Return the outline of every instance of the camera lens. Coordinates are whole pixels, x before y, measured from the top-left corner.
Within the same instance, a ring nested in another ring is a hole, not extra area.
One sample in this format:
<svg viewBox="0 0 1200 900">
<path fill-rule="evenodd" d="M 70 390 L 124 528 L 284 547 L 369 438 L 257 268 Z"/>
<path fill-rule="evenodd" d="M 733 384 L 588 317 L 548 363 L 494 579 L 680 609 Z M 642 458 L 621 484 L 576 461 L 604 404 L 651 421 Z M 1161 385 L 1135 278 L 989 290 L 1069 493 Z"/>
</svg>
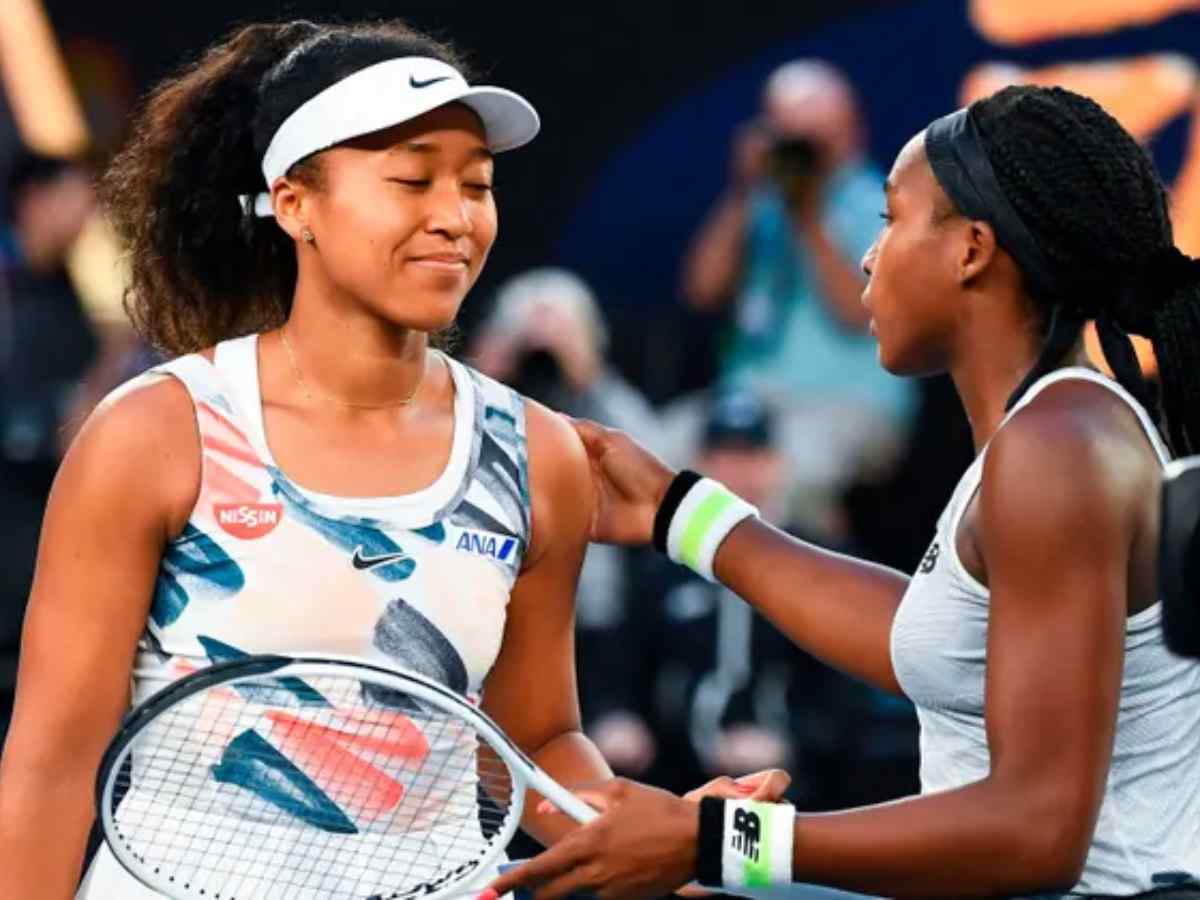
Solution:
<svg viewBox="0 0 1200 900">
<path fill-rule="evenodd" d="M 818 166 L 819 156 L 817 146 L 812 142 L 802 138 L 779 140 L 773 146 L 771 152 L 772 168 L 778 178 L 793 178 L 807 176 L 814 172 Z"/>
</svg>

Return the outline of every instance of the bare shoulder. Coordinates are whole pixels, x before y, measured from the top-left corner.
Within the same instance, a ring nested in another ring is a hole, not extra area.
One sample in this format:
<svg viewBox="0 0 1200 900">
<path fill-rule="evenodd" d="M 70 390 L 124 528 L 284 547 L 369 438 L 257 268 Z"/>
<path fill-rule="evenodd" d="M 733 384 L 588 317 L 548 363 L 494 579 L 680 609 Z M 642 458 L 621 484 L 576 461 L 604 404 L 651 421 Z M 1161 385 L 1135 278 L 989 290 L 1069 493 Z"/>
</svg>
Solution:
<svg viewBox="0 0 1200 900">
<path fill-rule="evenodd" d="M 1020 411 L 992 438 L 984 465 L 982 500 L 1009 508 L 1022 507 L 1045 518 L 1098 516 L 1105 520 L 1134 518 L 1159 475 L 1158 461 L 1133 409 L 1113 391 L 1081 379 L 1069 379 L 1049 386 Z"/>
<path fill-rule="evenodd" d="M 526 427 L 531 467 L 542 470 L 545 482 L 574 479 L 589 480 L 587 455 L 581 440 L 566 418 L 535 401 L 525 398 Z"/>
<path fill-rule="evenodd" d="M 168 374 L 143 375 L 115 389 L 101 401 L 85 422 L 65 456 L 60 480 L 84 492 L 94 480 L 102 478 L 107 484 L 101 494 L 121 493 L 165 512 L 169 530 L 176 534 L 187 520 L 199 489 L 200 451 L 193 401 L 182 383 Z"/>
<path fill-rule="evenodd" d="M 529 452 L 530 487 L 533 522 L 531 557 L 534 562 L 546 550 L 551 540 L 563 540 L 569 543 L 586 543 L 594 502 L 589 462 L 582 441 L 565 417 L 532 400 L 525 399 L 526 429 Z"/>
<path fill-rule="evenodd" d="M 81 430 L 79 441 L 92 447 L 113 445 L 113 449 L 140 451 L 168 448 L 174 443 L 188 443 L 180 440 L 180 432 L 187 437 L 195 437 L 193 402 L 188 391 L 178 379 L 166 374 L 150 374 L 135 378 L 115 389 L 99 403 Z"/>
</svg>

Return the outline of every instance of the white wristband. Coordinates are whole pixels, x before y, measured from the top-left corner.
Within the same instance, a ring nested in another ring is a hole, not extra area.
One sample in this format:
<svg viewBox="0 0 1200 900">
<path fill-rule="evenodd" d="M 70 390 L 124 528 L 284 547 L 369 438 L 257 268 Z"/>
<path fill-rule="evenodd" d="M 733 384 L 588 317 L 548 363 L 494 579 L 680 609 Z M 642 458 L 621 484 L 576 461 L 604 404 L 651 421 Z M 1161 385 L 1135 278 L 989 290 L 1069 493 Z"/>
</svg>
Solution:
<svg viewBox="0 0 1200 900">
<path fill-rule="evenodd" d="M 795 811 L 793 805 L 746 800 L 726 800 L 722 855 L 722 885 L 729 888 L 758 887 L 788 883 L 792 881 L 793 861 L 792 857 L 795 821 Z"/>
<path fill-rule="evenodd" d="M 686 494 L 672 515 L 667 536 L 667 553 L 670 559 L 686 566 L 713 583 L 717 580 L 713 571 L 713 564 L 718 548 L 734 527 L 748 517 L 760 515 L 758 509 L 727 489 L 723 484 L 707 478 L 701 478 Z"/>
</svg>

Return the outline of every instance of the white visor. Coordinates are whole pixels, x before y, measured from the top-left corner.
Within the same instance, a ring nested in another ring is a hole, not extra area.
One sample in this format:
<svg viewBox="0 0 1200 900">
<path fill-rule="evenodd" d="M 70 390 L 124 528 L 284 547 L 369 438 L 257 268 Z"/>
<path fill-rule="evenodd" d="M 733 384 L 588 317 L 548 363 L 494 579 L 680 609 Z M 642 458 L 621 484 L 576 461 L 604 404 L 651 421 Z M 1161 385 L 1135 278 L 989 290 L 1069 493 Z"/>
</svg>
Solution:
<svg viewBox="0 0 1200 900">
<path fill-rule="evenodd" d="M 540 131 L 540 118 L 531 104 L 516 93 L 494 86 L 470 86 L 455 68 L 436 59 L 423 57 L 403 57 L 389 60 L 361 69 L 313 96 L 287 117 L 275 133 L 263 157 L 262 168 L 268 189 L 299 160 L 349 139 L 392 127 L 452 102 L 462 102 L 481 116 L 490 150 L 497 153 L 527 144 Z M 244 209 L 253 201 L 255 215 L 268 218 L 274 215 L 269 192 L 239 197 Z"/>
</svg>

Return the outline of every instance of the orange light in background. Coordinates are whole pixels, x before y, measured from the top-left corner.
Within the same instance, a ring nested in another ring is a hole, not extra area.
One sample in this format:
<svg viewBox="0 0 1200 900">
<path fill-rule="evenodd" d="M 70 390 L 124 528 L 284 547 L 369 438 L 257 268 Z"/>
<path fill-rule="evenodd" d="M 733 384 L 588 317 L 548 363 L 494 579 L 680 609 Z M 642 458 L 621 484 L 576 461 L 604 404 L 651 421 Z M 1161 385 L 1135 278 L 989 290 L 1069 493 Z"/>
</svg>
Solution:
<svg viewBox="0 0 1200 900">
<path fill-rule="evenodd" d="M 1194 99 L 1189 142 L 1184 162 L 1172 190 L 1172 220 L 1174 225 L 1176 244 L 1189 255 L 1200 256 L 1200 99 Z"/>
<path fill-rule="evenodd" d="M 1099 33 L 1126 26 L 1150 24 L 1181 12 L 1200 8 L 1200 0 L 971 0 L 969 14 L 972 24 L 983 35 L 997 44 L 1026 44 L 1068 35 Z"/>
<path fill-rule="evenodd" d="M 122 301 L 130 277 L 128 261 L 120 251 L 120 245 L 107 219 L 98 212 L 90 218 L 73 245 L 66 260 L 67 272 L 86 312 L 92 321 L 102 326 L 122 326 L 128 324 Z"/>
<path fill-rule="evenodd" d="M 1094 325 L 1089 323 L 1085 330 L 1085 349 L 1090 360 L 1099 368 L 1111 377 L 1115 375 L 1106 361 L 1100 341 Z M 1144 374 L 1151 377 L 1157 374 L 1157 361 L 1154 355 L 1151 343 L 1146 338 L 1130 335 L 1141 370 Z"/>
<path fill-rule="evenodd" d="M 1129 59 L 1063 64 L 1037 69 L 1026 69 L 1003 63 L 984 63 L 971 70 L 964 80 L 960 93 L 963 106 L 1013 84 L 1060 86 L 1092 98 L 1111 114 L 1140 141 L 1144 142 L 1170 121 L 1188 111 L 1192 105 L 1197 81 L 1197 67 L 1191 59 L 1180 54 L 1156 54 Z"/>
<path fill-rule="evenodd" d="M 32 149 L 49 156 L 72 156 L 84 152 L 89 144 L 88 130 L 49 22 L 39 0 L 2 0 L 3 13 L 0 17 L 0 75 L 15 121 L 24 143 Z"/>
<path fill-rule="evenodd" d="M 1094 98 L 1143 144 L 1175 118 L 1192 113 L 1189 153 L 1172 191 L 1172 217 L 1177 245 L 1189 254 L 1200 255 L 1200 103 L 1197 97 L 1198 72 L 1194 60 L 1180 53 L 1163 53 L 1128 59 L 1061 64 L 1033 70 L 995 61 L 977 66 L 965 77 L 959 94 L 964 105 L 1012 84 L 1058 85 Z M 1023 45 L 1063 36 L 1098 33 L 1136 25 L 1145 25 L 1183 12 L 1200 9 L 1200 0 L 970 0 L 969 18 L 980 34 L 997 44 Z M 1134 347 L 1143 370 L 1151 376 L 1158 371 L 1150 341 L 1134 336 Z M 1088 326 L 1085 339 L 1090 358 L 1108 372 L 1094 327 Z"/>
<path fill-rule="evenodd" d="M 91 144 L 88 128 L 51 25 L 39 0 L 0 0 L 0 79 L 22 140 L 28 147 L 47 156 L 74 157 L 86 151 Z M 124 327 L 127 323 L 120 300 L 129 277 L 114 234 L 99 212 L 93 215 L 71 249 L 67 261 L 67 271 L 89 317 L 100 326 Z"/>
</svg>

